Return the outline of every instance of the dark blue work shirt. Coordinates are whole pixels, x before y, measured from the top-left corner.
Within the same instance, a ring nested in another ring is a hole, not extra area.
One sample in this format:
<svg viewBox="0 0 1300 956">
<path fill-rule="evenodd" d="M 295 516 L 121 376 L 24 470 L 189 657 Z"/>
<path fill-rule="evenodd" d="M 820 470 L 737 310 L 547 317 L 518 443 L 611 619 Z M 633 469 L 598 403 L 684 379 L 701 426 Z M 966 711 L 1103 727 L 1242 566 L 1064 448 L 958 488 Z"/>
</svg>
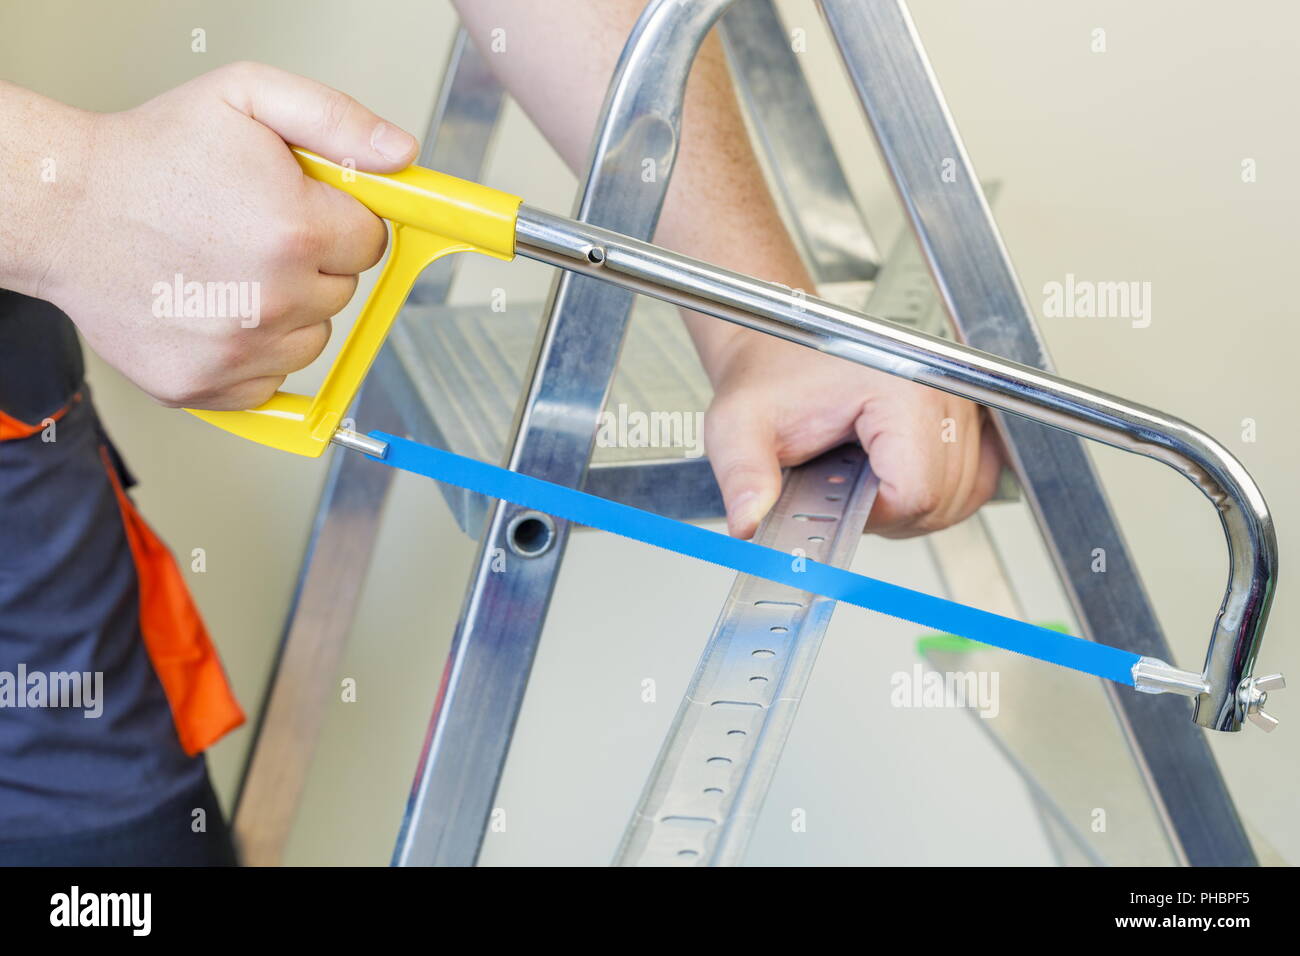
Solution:
<svg viewBox="0 0 1300 956">
<path fill-rule="evenodd" d="M 98 421 L 84 383 L 82 354 L 71 321 L 51 304 L 0 289 L 0 412 L 33 426 L 65 409 L 52 433 L 0 441 L 0 862 L 7 841 L 80 833 L 140 819 L 182 794 L 204 785 L 204 760 L 187 756 L 180 746 L 167 701 L 140 634 L 137 576 L 118 505 L 100 450 L 106 448 L 125 486 L 131 482 Z"/>
</svg>

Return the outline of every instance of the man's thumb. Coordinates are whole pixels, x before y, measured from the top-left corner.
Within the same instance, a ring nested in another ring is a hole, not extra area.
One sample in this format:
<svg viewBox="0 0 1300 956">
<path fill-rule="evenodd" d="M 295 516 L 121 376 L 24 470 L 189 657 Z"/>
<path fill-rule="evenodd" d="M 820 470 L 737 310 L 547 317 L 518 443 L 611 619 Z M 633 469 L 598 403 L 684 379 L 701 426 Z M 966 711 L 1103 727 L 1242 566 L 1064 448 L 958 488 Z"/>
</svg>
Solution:
<svg viewBox="0 0 1300 956">
<path fill-rule="evenodd" d="M 742 539 L 750 539 L 779 496 L 781 484 L 781 470 L 771 435 L 761 422 L 742 415 L 727 418 L 714 414 L 711 418 L 706 444 L 708 455 L 725 502 L 729 534 Z"/>
<path fill-rule="evenodd" d="M 310 79 L 262 64 L 240 63 L 226 68 L 226 100 L 276 133 L 286 142 L 311 150 L 337 163 L 351 162 L 359 169 L 371 172 L 393 172 L 404 168 L 414 160 L 418 146 L 414 137 L 392 124 L 386 122 L 347 95 Z"/>
</svg>

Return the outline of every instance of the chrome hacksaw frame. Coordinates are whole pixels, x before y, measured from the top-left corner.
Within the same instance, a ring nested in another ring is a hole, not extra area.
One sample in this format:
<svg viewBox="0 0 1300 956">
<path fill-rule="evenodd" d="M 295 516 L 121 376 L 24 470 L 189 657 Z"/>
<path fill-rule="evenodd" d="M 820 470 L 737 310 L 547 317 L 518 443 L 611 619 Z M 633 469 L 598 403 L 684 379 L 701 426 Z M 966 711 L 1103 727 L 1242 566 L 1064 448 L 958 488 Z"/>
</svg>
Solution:
<svg viewBox="0 0 1300 956">
<path fill-rule="evenodd" d="M 881 146 L 948 310 L 965 342 L 1031 365 L 1046 366 L 1045 354 L 1002 245 L 903 4 L 894 0 L 823 0 L 822 7 Z M 510 547 L 515 518 L 508 504 L 493 507 L 453 649 L 449 683 L 433 718 L 394 862 L 469 864 L 476 857 L 563 551 L 567 528 L 556 522 L 552 544 L 536 556 L 528 576 L 483 574 L 494 548 Z M 683 82 L 700 41 L 730 2 L 658 0 L 649 5 L 627 46 L 611 91 L 577 219 L 646 239 L 653 231 L 675 156 Z M 565 272 L 556 285 L 506 462 L 511 468 L 562 484 L 582 484 L 596 417 L 607 394 L 632 297 L 628 291 Z M 1132 567 L 1079 439 L 1009 418 L 1001 421 L 1024 489 L 1050 544 L 1086 635 L 1104 634 L 1111 644 L 1165 660 L 1169 655 L 1136 575 L 1109 575 L 1104 596 L 1088 588 L 1089 574 L 1061 556 L 1081 551 L 1067 547 L 1086 526 L 1090 542 L 1109 530 L 1108 556 Z M 1122 695 L 1116 702 L 1119 717 L 1180 862 L 1227 864 L 1255 861 L 1202 734 L 1187 719 L 1185 706 L 1170 696 Z M 315 561 L 307 564 L 296 609 L 241 800 L 241 812 L 272 771 L 258 769 L 270 741 L 285 740 L 277 698 L 291 701 L 302 675 L 293 669 L 295 625 L 312 613 L 302 600 L 321 591 Z M 619 165 L 618 155 L 654 156 L 663 174 L 658 189 L 647 190 L 636 171 Z M 938 155 L 958 160 L 959 181 L 936 191 L 932 161 Z M 324 508 L 312 549 L 317 552 L 338 527 Z M 326 500 L 336 504 L 347 465 L 338 465 L 326 487 Z M 471 179 L 476 171 L 434 157 L 429 164 Z M 236 833 L 246 841 L 251 810 L 236 817 Z M 1043 493 L 1067 477 L 1071 498 Z M 590 376 L 564 375 L 577 355 Z M 443 99 L 440 120 L 456 117 L 451 95 Z M 470 52 L 460 39 L 453 59 L 464 64 Z M 370 499 L 382 502 L 384 488 L 371 488 Z M 768 0 L 742 0 L 742 5 L 761 8 Z M 274 832 L 267 843 L 272 857 L 278 852 Z M 499 91 L 490 97 L 492 114 L 499 108 Z M 430 135 L 426 149 L 448 140 Z M 334 632 L 351 614 L 335 615 Z M 457 69 L 447 90 L 455 93 Z"/>
</svg>

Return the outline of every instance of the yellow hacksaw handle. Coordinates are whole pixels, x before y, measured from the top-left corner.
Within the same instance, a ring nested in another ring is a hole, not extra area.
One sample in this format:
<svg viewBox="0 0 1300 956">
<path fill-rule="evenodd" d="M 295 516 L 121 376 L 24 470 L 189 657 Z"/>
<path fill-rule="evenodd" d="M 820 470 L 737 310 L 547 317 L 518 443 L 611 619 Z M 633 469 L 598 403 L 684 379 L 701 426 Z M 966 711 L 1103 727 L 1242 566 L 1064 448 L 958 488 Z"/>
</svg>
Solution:
<svg viewBox="0 0 1300 956">
<path fill-rule="evenodd" d="M 302 395 L 280 391 L 260 407 L 243 411 L 186 410 L 199 418 L 236 435 L 289 452 L 312 457 L 320 457 L 346 413 L 420 272 L 431 262 L 453 252 L 472 251 L 506 260 L 514 258 L 516 217 L 521 198 L 418 166 L 387 175 L 362 172 L 330 161 L 297 147 L 292 150 L 306 175 L 347 192 L 393 226 L 389 250 L 381 274 L 316 395 Z"/>
</svg>

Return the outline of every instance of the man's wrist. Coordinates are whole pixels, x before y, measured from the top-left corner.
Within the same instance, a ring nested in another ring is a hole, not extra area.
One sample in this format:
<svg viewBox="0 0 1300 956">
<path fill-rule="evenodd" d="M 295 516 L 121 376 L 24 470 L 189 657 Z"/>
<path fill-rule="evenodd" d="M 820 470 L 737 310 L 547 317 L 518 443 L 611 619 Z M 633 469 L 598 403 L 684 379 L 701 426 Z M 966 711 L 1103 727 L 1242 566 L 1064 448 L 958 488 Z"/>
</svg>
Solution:
<svg viewBox="0 0 1300 956">
<path fill-rule="evenodd" d="M 59 290 L 58 265 L 67 242 L 76 241 L 78 214 L 90 177 L 88 168 L 96 114 L 80 110 L 14 86 L 0 83 L 0 166 L 0 286 L 36 297 L 54 300 Z"/>
</svg>

